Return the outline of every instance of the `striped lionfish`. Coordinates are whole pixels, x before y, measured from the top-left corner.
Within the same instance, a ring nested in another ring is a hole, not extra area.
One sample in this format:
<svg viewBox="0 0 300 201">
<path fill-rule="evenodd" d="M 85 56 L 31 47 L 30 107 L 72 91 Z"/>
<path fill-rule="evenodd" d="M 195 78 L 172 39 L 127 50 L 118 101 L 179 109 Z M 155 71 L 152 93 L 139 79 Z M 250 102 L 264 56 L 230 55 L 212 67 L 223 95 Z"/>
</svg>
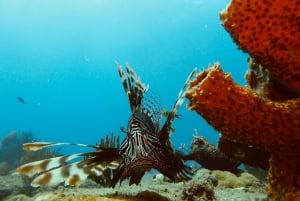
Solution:
<svg viewBox="0 0 300 201">
<path fill-rule="evenodd" d="M 179 179 L 188 180 L 193 174 L 192 170 L 185 165 L 182 158 L 173 148 L 170 141 L 170 135 L 173 131 L 172 124 L 175 117 L 177 117 L 177 112 L 184 100 L 184 94 L 190 80 L 195 74 L 195 68 L 189 75 L 174 104 L 172 110 L 168 112 L 164 112 L 156 107 L 151 107 L 151 104 L 145 100 L 145 94 L 148 88 L 138 77 L 127 63 L 125 72 L 121 66 L 117 63 L 117 68 L 130 105 L 131 113 L 128 123 L 127 129 L 121 127 L 126 136 L 119 148 L 95 146 L 83 144 L 63 143 L 41 142 L 26 143 L 22 146 L 25 150 L 34 151 L 50 146 L 65 145 L 70 145 L 83 146 L 93 148 L 92 152 L 80 153 L 46 159 L 25 164 L 16 169 L 16 173 L 27 175 L 34 178 L 31 185 L 35 187 L 42 186 L 54 186 L 64 182 L 64 184 L 73 186 L 78 185 L 89 176 L 101 176 L 105 169 L 115 169 L 111 184 L 112 187 L 126 179 L 129 179 L 129 185 L 134 184 L 139 184 L 142 178 L 146 172 L 153 168 L 172 180 Z M 162 115 L 166 115 L 165 123 L 160 126 Z"/>
</svg>

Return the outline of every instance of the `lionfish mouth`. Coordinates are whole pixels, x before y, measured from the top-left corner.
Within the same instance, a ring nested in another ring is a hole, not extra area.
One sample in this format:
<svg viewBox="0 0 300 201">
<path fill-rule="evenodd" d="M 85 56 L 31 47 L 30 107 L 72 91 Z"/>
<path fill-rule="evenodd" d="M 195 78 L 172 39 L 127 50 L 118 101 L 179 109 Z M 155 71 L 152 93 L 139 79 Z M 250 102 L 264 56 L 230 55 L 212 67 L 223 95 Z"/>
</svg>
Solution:
<svg viewBox="0 0 300 201">
<path fill-rule="evenodd" d="M 130 106 L 131 112 L 126 131 L 124 128 L 120 130 L 127 134 L 120 147 L 100 146 L 94 146 L 82 144 L 41 142 L 30 143 L 24 144 L 24 148 L 30 151 L 36 151 L 50 146 L 65 145 L 73 145 L 94 148 L 92 152 L 79 153 L 36 161 L 23 165 L 16 170 L 16 173 L 25 174 L 35 179 L 31 182 L 33 186 L 54 186 L 63 182 L 67 185 L 79 185 L 81 181 L 94 176 L 102 176 L 104 171 L 108 169 L 115 169 L 112 181 L 110 186 L 115 186 L 117 182 L 120 182 L 128 178 L 130 184 L 139 184 L 146 171 L 155 168 L 167 177 L 173 180 L 177 178 L 188 179 L 193 175 L 191 169 L 184 164 L 183 157 L 178 155 L 171 145 L 170 138 L 170 134 L 175 130 L 171 127 L 174 120 L 178 116 L 177 112 L 184 100 L 186 91 L 190 81 L 196 73 L 196 68 L 191 72 L 179 93 L 178 97 L 170 111 L 162 110 L 157 101 L 147 95 L 148 88 L 138 77 L 127 63 L 125 72 L 118 63 L 117 68 Z M 161 124 L 162 116 L 166 116 L 165 122 Z"/>
</svg>

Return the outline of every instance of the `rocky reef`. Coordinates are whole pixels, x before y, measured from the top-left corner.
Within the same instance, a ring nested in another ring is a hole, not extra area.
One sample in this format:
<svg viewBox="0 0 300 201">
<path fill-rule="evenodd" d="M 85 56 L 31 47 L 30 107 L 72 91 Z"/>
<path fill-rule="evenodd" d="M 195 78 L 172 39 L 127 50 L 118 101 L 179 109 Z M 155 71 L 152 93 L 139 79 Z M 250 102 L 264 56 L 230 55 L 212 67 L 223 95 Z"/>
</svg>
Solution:
<svg viewBox="0 0 300 201">
<path fill-rule="evenodd" d="M 197 75 L 194 81 L 190 82 L 190 88 L 186 95 L 189 100 L 189 109 L 197 111 L 206 121 L 222 134 L 222 138 L 228 141 L 241 143 L 270 154 L 268 177 L 269 186 L 268 193 L 270 200 L 300 200 L 300 178 L 299 174 L 300 164 L 300 45 L 300 0 L 283 1 L 279 0 L 267 0 L 263 1 L 251 0 L 232 0 L 226 9 L 220 16 L 224 27 L 229 33 L 238 47 L 250 55 L 249 64 L 249 69 L 246 75 L 247 88 L 236 84 L 228 73 L 224 73 L 218 62 Z"/>
<path fill-rule="evenodd" d="M 40 150 L 36 152 L 28 152 L 23 149 L 23 143 L 35 141 L 36 139 L 32 132 L 22 132 L 12 131 L 5 136 L 0 142 L 0 200 L 11 195 L 23 193 L 24 194 L 31 195 L 35 193 L 35 189 L 30 186 L 30 182 L 29 178 L 19 175 L 11 174 L 14 169 L 22 164 L 51 157 L 59 156 L 59 150 L 49 149 Z"/>
<path fill-rule="evenodd" d="M 214 145 L 208 142 L 203 136 L 199 136 L 195 135 L 193 138 L 191 145 L 191 150 L 188 154 L 183 157 L 184 160 L 193 160 L 197 162 L 204 168 L 211 170 L 218 170 L 229 171 L 234 173 L 238 173 L 239 172 L 238 167 L 241 163 L 234 160 L 230 158 L 217 149 Z"/>
</svg>

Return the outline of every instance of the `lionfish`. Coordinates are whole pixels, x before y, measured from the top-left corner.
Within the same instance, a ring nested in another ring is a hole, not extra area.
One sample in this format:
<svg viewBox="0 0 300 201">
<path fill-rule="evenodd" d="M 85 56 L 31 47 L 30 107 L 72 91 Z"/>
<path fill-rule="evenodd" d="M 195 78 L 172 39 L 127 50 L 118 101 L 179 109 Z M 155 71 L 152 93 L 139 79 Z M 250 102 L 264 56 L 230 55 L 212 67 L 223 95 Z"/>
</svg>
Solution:
<svg viewBox="0 0 300 201">
<path fill-rule="evenodd" d="M 182 157 L 173 148 L 170 141 L 170 135 L 173 131 L 172 124 L 177 113 L 184 100 L 184 95 L 190 80 L 195 75 L 196 69 L 191 72 L 178 95 L 172 109 L 168 112 L 164 112 L 158 107 L 152 107 L 152 103 L 146 100 L 145 95 L 149 87 L 142 83 L 134 71 L 133 71 L 127 63 L 125 72 L 118 63 L 117 68 L 125 91 L 130 104 L 131 114 L 128 121 L 127 129 L 120 128 L 126 135 L 119 148 L 88 145 L 84 144 L 64 143 L 42 142 L 25 143 L 23 146 L 24 150 L 33 151 L 52 146 L 65 145 L 73 145 L 93 148 L 92 152 L 79 153 L 51 158 L 25 164 L 16 169 L 16 173 L 27 175 L 34 178 L 30 185 L 35 187 L 42 186 L 54 186 L 64 182 L 64 184 L 74 186 L 78 185 L 89 176 L 101 176 L 104 171 L 109 168 L 114 170 L 115 173 L 111 181 L 112 188 L 119 182 L 129 178 L 129 185 L 135 184 L 139 184 L 142 178 L 146 172 L 153 168 L 157 170 L 165 176 L 172 180 L 180 179 L 187 180 L 193 175 L 191 168 L 184 164 Z M 163 115 L 166 115 L 165 122 L 160 126 Z"/>
</svg>

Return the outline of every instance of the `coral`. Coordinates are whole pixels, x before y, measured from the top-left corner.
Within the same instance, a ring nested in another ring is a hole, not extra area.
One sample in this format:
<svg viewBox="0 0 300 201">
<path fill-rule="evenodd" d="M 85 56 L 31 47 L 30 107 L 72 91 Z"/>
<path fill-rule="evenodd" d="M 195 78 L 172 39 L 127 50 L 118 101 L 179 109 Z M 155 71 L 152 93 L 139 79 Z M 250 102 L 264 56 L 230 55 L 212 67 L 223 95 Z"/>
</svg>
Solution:
<svg viewBox="0 0 300 201">
<path fill-rule="evenodd" d="M 191 146 L 191 150 L 189 154 L 185 156 L 184 157 L 185 160 L 194 160 L 201 164 L 202 167 L 207 169 L 214 170 L 225 170 L 230 171 L 236 173 L 238 172 L 238 167 L 240 163 L 235 161 L 228 157 L 217 149 L 215 146 L 210 143 L 203 137 L 198 136 L 194 136 Z"/>
<path fill-rule="evenodd" d="M 284 1 L 280 0 L 266 0 L 262 1 L 256 0 L 232 0 L 226 10 L 222 12 L 220 16 L 223 22 L 223 25 L 240 48 L 251 55 L 257 63 L 261 64 L 270 71 L 271 76 L 286 87 L 300 92 L 300 36 L 300 0 L 288 0 Z"/>
<path fill-rule="evenodd" d="M 272 101 L 259 95 L 254 91 L 249 88 L 240 86 L 234 83 L 230 75 L 222 71 L 219 64 L 215 64 L 206 70 L 198 74 L 195 80 L 190 83 L 190 88 L 186 95 L 190 102 L 188 106 L 190 110 L 196 110 L 210 124 L 217 130 L 221 132 L 222 136 L 230 140 L 241 142 L 261 149 L 265 149 L 270 152 L 271 156 L 269 174 L 269 193 L 270 199 L 276 200 L 277 199 L 288 200 L 287 196 L 291 194 L 295 196 L 300 193 L 300 180 L 298 172 L 300 168 L 300 160 L 299 156 L 300 150 L 300 99 L 295 99 L 278 102 Z"/>
<path fill-rule="evenodd" d="M 242 173 L 239 175 L 232 174 L 231 172 L 225 171 L 215 170 L 211 172 L 213 176 L 215 176 L 216 177 L 218 181 L 218 185 L 223 186 L 225 186 L 231 188 L 235 188 L 244 187 L 250 185 L 252 185 L 250 184 L 257 181 L 257 180 L 254 176 L 246 172 Z"/>
</svg>

